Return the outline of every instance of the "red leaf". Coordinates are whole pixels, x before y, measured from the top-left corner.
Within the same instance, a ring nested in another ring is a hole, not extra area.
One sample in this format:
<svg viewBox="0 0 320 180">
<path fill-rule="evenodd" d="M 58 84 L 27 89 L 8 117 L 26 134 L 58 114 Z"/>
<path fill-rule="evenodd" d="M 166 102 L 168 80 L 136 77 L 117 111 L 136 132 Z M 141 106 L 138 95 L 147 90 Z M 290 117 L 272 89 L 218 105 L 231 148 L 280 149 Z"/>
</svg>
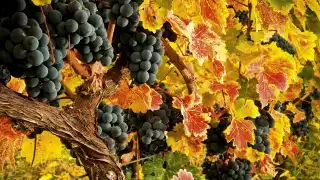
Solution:
<svg viewBox="0 0 320 180">
<path fill-rule="evenodd" d="M 217 78 L 217 82 L 218 80 L 219 82 L 223 80 L 222 79 L 225 74 L 225 67 L 223 63 L 221 61 L 213 60 L 212 64 L 213 70 L 213 72 Z"/>
<path fill-rule="evenodd" d="M 152 89 L 150 94 L 152 99 L 151 106 L 151 110 L 153 111 L 159 109 L 161 104 L 162 104 L 162 96 L 154 90 Z"/>
<path fill-rule="evenodd" d="M 192 133 L 196 137 L 205 135 L 206 134 L 206 130 L 209 128 L 206 117 L 208 117 L 208 114 L 201 104 L 201 98 L 200 96 L 196 94 L 197 95 L 191 94 L 193 95 L 188 95 L 183 97 L 182 99 L 174 98 L 173 105 L 174 103 L 175 107 L 180 108 L 183 116 L 184 118 L 183 122 L 185 127 L 185 132 L 187 136 L 191 136 Z"/>
<path fill-rule="evenodd" d="M 196 137 L 205 135 L 206 133 L 206 131 L 209 127 L 205 118 L 201 115 L 203 112 L 202 106 L 200 105 L 196 105 L 195 107 L 189 108 L 185 111 L 183 113 L 184 118 L 183 122 L 185 126 L 186 130 L 186 134 L 189 136 L 193 133 Z"/>
<path fill-rule="evenodd" d="M 259 164 L 260 170 L 256 169 L 256 172 L 259 173 L 260 171 L 260 173 L 265 175 L 268 174 L 273 176 L 274 177 L 276 176 L 277 172 L 275 168 L 275 165 L 274 165 L 271 157 L 267 155 L 266 155 L 263 161 L 260 161 Z"/>
<path fill-rule="evenodd" d="M 271 86 L 269 85 L 274 85 L 276 89 L 283 91 L 286 89 L 287 83 L 287 78 L 285 73 L 274 73 L 268 70 L 266 70 L 264 71 L 259 73 L 259 75 L 257 87 L 257 92 L 259 93 L 261 102 L 262 103 L 262 107 L 266 106 L 268 103 L 276 97 L 276 90 Z"/>
<path fill-rule="evenodd" d="M 192 173 L 187 171 L 188 170 L 182 169 L 184 170 L 180 169 L 178 173 L 178 178 L 177 176 L 173 176 L 173 179 L 171 180 L 192 180 L 194 179 Z"/>
<path fill-rule="evenodd" d="M 219 52 L 219 49 L 223 44 L 220 37 L 207 26 L 208 25 L 202 24 L 198 24 L 192 32 L 191 34 L 190 45 L 190 49 L 196 59 L 197 58 L 201 62 L 208 58 L 212 60 L 217 58 L 216 57 Z M 219 60 L 221 59 L 216 59 Z"/>
<path fill-rule="evenodd" d="M 280 151 L 282 155 L 287 156 L 291 159 L 293 163 L 297 163 L 296 162 L 295 156 L 299 153 L 299 149 L 297 145 L 291 140 L 289 139 L 287 139 L 283 141 L 283 144 L 280 150 Z"/>
<path fill-rule="evenodd" d="M 226 20 L 228 15 L 228 11 L 226 7 L 226 2 L 223 0 L 200 0 L 200 4 L 201 12 L 200 12 L 203 18 L 210 21 L 213 26 L 214 26 L 215 30 L 218 34 L 222 34 L 224 32 L 224 28 L 226 25 Z"/>
<path fill-rule="evenodd" d="M 248 120 L 241 119 L 239 120 L 236 119 L 232 120 L 231 124 L 225 131 L 227 141 L 229 142 L 232 140 L 234 140 L 233 144 L 238 147 L 238 148 L 243 149 L 247 147 L 247 142 L 254 143 L 254 131 L 255 127 L 253 123 L 252 122 Z"/>
<path fill-rule="evenodd" d="M 16 151 L 21 148 L 23 138 L 25 134 L 19 131 L 16 131 L 12 126 L 10 121 L 8 117 L 4 116 L 0 116 L 0 170 L 2 170 L 5 160 L 10 160 L 12 168 L 13 167 L 15 166 L 15 160 L 14 156 Z"/>
<path fill-rule="evenodd" d="M 214 92 L 220 91 L 224 91 L 224 93 L 228 93 L 227 94 L 230 98 L 231 101 L 236 101 L 234 100 L 238 97 L 239 93 L 238 90 L 240 86 L 238 86 L 240 85 L 236 82 L 231 81 L 224 84 L 222 84 L 216 81 L 214 81 L 210 86 L 211 90 Z"/>
</svg>

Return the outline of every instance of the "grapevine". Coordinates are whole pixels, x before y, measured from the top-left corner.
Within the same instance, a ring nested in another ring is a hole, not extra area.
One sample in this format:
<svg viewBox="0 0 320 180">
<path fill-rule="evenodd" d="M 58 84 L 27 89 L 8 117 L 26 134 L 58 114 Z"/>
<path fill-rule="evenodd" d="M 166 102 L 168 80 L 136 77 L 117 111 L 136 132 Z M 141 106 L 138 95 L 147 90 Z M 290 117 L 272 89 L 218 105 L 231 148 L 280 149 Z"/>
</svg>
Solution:
<svg viewBox="0 0 320 180">
<path fill-rule="evenodd" d="M 53 144 L 54 148 L 62 146 L 78 166 L 84 167 L 88 179 L 184 179 L 246 179 L 289 178 L 304 176 L 319 179 L 318 173 L 319 167 L 313 167 L 308 171 L 295 172 L 295 167 L 303 167 L 312 160 L 301 161 L 300 156 L 309 155 L 319 151 L 318 139 L 320 99 L 319 38 L 318 25 L 320 21 L 316 10 L 320 8 L 320 3 L 307 1 L 301 4 L 295 1 L 278 3 L 267 1 L 247 2 L 218 0 L 213 2 L 204 0 L 186 2 L 179 0 L 165 2 L 146 0 L 12 0 L 0 7 L 0 142 L 0 169 L 8 164 L 15 165 L 14 153 L 20 149 L 24 150 L 29 139 L 34 142 L 33 156 L 23 155 L 29 164 L 37 163 L 38 152 L 44 141 L 38 139 L 48 132 L 60 138 L 59 144 Z M 15 179 L 26 179 L 23 177 L 11 177 Z M 79 176 L 63 177 L 71 179 Z"/>
</svg>

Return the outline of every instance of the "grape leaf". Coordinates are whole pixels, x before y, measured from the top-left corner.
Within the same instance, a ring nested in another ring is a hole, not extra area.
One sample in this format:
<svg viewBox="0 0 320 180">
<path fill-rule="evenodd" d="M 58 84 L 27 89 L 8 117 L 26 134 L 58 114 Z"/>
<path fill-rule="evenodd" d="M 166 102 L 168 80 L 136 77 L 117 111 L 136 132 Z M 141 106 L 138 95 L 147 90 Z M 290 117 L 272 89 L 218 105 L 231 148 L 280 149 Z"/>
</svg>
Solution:
<svg viewBox="0 0 320 180">
<path fill-rule="evenodd" d="M 156 4 L 157 3 L 159 7 L 166 8 L 164 9 L 170 10 L 172 6 L 172 0 L 156 0 Z"/>
<path fill-rule="evenodd" d="M 264 1 L 259 1 L 257 5 L 256 6 L 256 10 L 257 8 L 262 24 L 263 28 L 267 29 L 272 28 L 273 28 L 281 32 L 283 32 L 285 29 L 285 25 L 287 20 L 286 16 L 283 15 L 279 12 L 274 11 L 270 5 Z"/>
<path fill-rule="evenodd" d="M 196 27 L 190 26 L 191 29 L 189 31 L 191 32 L 191 36 L 189 38 L 190 43 L 189 47 L 191 52 L 192 52 L 194 57 L 198 59 L 200 64 L 203 64 L 203 61 L 208 58 L 208 59 L 212 61 L 215 60 L 221 61 L 225 61 L 226 57 L 226 53 L 225 44 L 222 42 L 221 37 L 214 32 L 212 28 L 211 29 L 208 25 L 201 23 L 203 24 L 198 24 Z"/>
<path fill-rule="evenodd" d="M 168 146 L 172 146 L 171 147 L 172 152 L 177 151 L 181 152 L 187 155 L 194 164 L 201 165 L 205 156 L 204 150 L 205 148 L 203 143 L 201 142 L 206 138 L 205 136 L 197 137 L 191 136 L 189 137 L 185 135 L 184 125 L 181 122 L 174 127 L 173 131 L 171 131 L 166 134 L 167 138 L 167 142 Z"/>
<path fill-rule="evenodd" d="M 286 138 L 283 142 L 282 148 L 281 146 L 280 152 L 282 155 L 287 156 L 291 159 L 293 163 L 297 163 L 296 162 L 295 156 L 299 153 L 299 149 L 297 145 L 291 140 L 287 138 L 287 140 Z"/>
<path fill-rule="evenodd" d="M 26 85 L 24 81 L 24 80 L 12 77 L 11 76 L 11 80 L 7 83 L 7 87 L 14 91 L 20 93 L 24 93 L 22 94 L 27 95 L 26 90 L 25 92 Z"/>
<path fill-rule="evenodd" d="M 152 99 L 151 104 L 151 109 L 152 111 L 157 110 L 159 109 L 161 104 L 163 103 L 162 100 L 162 96 L 154 90 L 152 89 L 150 93 L 151 99 Z"/>
<path fill-rule="evenodd" d="M 208 115 L 208 113 L 203 112 L 203 105 L 201 105 L 201 100 L 200 96 L 193 94 L 192 95 L 188 95 L 183 97 L 183 99 L 178 98 L 174 97 L 174 99 L 173 103 L 175 107 L 181 109 L 182 114 L 184 118 L 183 123 L 185 128 L 185 132 L 187 136 L 191 136 L 192 133 L 195 137 L 202 136 L 206 134 L 206 131 L 209 127 L 208 122 L 210 119 Z"/>
<path fill-rule="evenodd" d="M 51 1 L 53 0 L 32 0 L 33 3 L 37 6 L 42 6 L 46 5 L 51 4 Z"/>
<path fill-rule="evenodd" d="M 9 118 L 6 116 L 0 116 L 0 171 L 2 171 L 6 160 L 9 160 L 10 162 L 11 167 L 15 167 L 15 152 L 19 150 L 21 146 L 23 138 L 25 134 L 21 132 L 16 130 L 13 128 Z"/>
<path fill-rule="evenodd" d="M 235 101 L 235 100 L 238 96 L 239 95 L 238 91 L 239 87 L 240 87 L 238 83 L 233 81 L 229 81 L 223 84 L 220 83 L 216 81 L 213 81 L 210 85 L 210 90 L 213 92 L 218 92 L 223 91 L 223 93 L 226 93 L 229 97 L 231 102 Z"/>
<path fill-rule="evenodd" d="M 319 88 L 320 86 L 320 78 L 316 76 L 315 77 L 315 72 L 313 68 L 314 68 L 312 63 L 308 61 L 305 65 L 301 71 L 301 72 L 297 75 L 302 78 L 305 85 L 309 85 L 311 83 L 315 82 L 315 83 Z"/>
<path fill-rule="evenodd" d="M 183 21 L 178 17 L 171 12 L 171 14 L 169 11 L 167 18 L 171 25 L 173 30 L 179 34 L 188 37 L 190 36 L 190 32 L 187 30 L 191 27 L 188 28 L 186 23 Z M 190 22 L 190 26 L 193 26 L 192 22 L 191 24 Z"/>
<path fill-rule="evenodd" d="M 271 177 L 275 177 L 277 174 L 277 172 L 275 168 L 274 163 L 271 157 L 267 155 L 266 155 L 262 161 L 259 161 L 260 173 L 264 175 L 268 175 L 266 174 L 273 176 Z"/>
<path fill-rule="evenodd" d="M 58 158 L 62 156 L 63 152 L 64 145 L 61 142 L 59 138 L 47 131 L 43 131 L 41 134 L 37 135 L 37 142 L 36 151 L 34 159 L 34 165 L 36 165 L 42 163 L 46 161 L 51 160 Z M 26 136 L 23 141 L 21 153 L 21 156 L 26 158 L 27 162 L 31 163 L 33 158 L 34 146 L 34 139 L 28 139 Z"/>
<path fill-rule="evenodd" d="M 225 33 L 226 20 L 229 14 L 227 9 L 225 0 L 214 0 L 216 1 L 208 0 L 200 0 L 200 13 L 205 20 L 210 21 L 211 24 L 214 28 L 216 33 L 221 35 L 221 34 Z"/>
<path fill-rule="evenodd" d="M 161 157 L 161 155 L 156 155 L 152 160 L 146 161 L 143 165 L 142 170 L 144 175 L 144 179 L 147 180 L 168 180 L 172 178 L 173 176 L 177 174 L 181 167 L 183 167 L 187 169 L 187 170 L 192 169 L 194 170 L 194 166 L 190 166 L 190 163 L 187 156 L 181 153 L 177 152 L 168 152 L 165 157 Z M 166 162 L 167 167 L 163 169 L 163 164 Z"/>
<path fill-rule="evenodd" d="M 314 11 L 318 18 L 319 20 L 320 18 L 320 5 L 318 1 L 316 0 L 304 0 L 304 1 L 312 11 Z"/>
<path fill-rule="evenodd" d="M 250 117 L 254 118 L 260 115 L 258 109 L 254 104 L 253 100 L 246 100 L 242 98 L 237 100 L 236 100 L 233 106 L 231 106 L 231 112 L 234 118 L 233 119 L 231 123 L 224 132 L 226 136 L 226 140 L 229 142 L 234 139 L 233 145 L 234 145 L 241 149 L 245 149 L 247 146 L 247 142 L 254 143 L 254 131 L 255 127 L 252 121 L 247 120 L 243 119 L 246 117 Z"/>
<path fill-rule="evenodd" d="M 270 142 L 271 152 L 272 157 L 273 157 L 279 152 L 282 145 L 283 141 L 285 137 L 286 136 L 290 134 L 290 127 L 291 127 L 289 119 L 286 115 L 274 110 L 272 112 L 271 110 L 271 115 L 273 118 L 275 122 L 275 123 L 274 127 L 270 129 L 270 132 L 268 136 Z"/>
<path fill-rule="evenodd" d="M 287 107 L 286 110 L 290 111 L 295 114 L 294 118 L 293 119 L 293 123 L 297 123 L 306 119 L 306 117 L 305 112 L 303 112 L 298 109 L 297 108 L 294 104 L 290 102 L 286 107 Z"/>
<path fill-rule="evenodd" d="M 251 121 L 242 119 L 233 119 L 231 123 L 224 132 L 226 136 L 226 140 L 229 142 L 233 140 L 233 145 L 236 146 L 241 149 L 245 149 L 247 146 L 248 141 L 249 143 L 253 144 L 255 139 L 254 132 L 255 127 L 253 123 Z"/>
<path fill-rule="evenodd" d="M 226 73 L 224 65 L 221 61 L 213 60 L 212 65 L 212 69 L 214 76 L 215 74 L 216 81 L 221 82 L 222 82 L 223 78 L 223 77 Z"/>
<path fill-rule="evenodd" d="M 258 82 L 257 79 L 253 78 L 254 79 L 247 79 L 243 77 L 241 79 L 240 77 L 238 81 L 241 87 L 239 90 L 239 98 L 252 99 L 257 99 L 259 98 L 259 94 L 256 92 L 256 88 L 255 88 Z"/>
<path fill-rule="evenodd" d="M 255 118 L 259 116 L 260 114 L 257 106 L 255 105 L 253 100 L 246 100 L 243 98 L 239 99 L 237 99 L 234 104 L 234 105 L 231 109 L 232 114 L 233 114 L 234 119 L 243 119 L 247 117 Z"/>
<path fill-rule="evenodd" d="M 303 87 L 303 82 L 302 84 L 303 80 L 301 79 L 299 79 L 296 83 L 290 84 L 288 88 L 282 95 L 282 99 L 286 101 L 292 101 L 297 97 L 299 97 L 299 95 Z"/>
<path fill-rule="evenodd" d="M 286 75 L 283 73 L 273 73 L 267 70 L 268 71 L 262 72 L 260 73 L 258 79 L 259 83 L 257 86 L 257 92 L 259 93 L 261 102 L 263 107 L 265 106 L 272 100 L 276 97 L 276 93 L 275 88 L 276 88 L 283 91 L 286 89 L 287 83 Z M 274 85 L 275 86 L 270 86 L 270 85 Z"/>
<path fill-rule="evenodd" d="M 251 162 L 255 162 L 263 160 L 265 156 L 265 153 L 252 148 L 253 147 L 248 147 L 246 150 L 246 158 Z"/>
<path fill-rule="evenodd" d="M 190 19 L 194 17 L 198 16 L 200 11 L 199 2 L 194 0 L 173 0 L 172 3 L 172 9 L 174 13 L 175 14 L 180 17 L 185 17 L 186 19 Z"/>
<path fill-rule="evenodd" d="M 167 12 L 166 9 L 163 8 L 159 6 L 158 5 L 155 0 L 146 0 L 139 6 L 140 21 L 142 21 L 143 25 L 144 28 L 149 30 L 155 33 L 157 29 L 160 29 L 165 21 L 166 21 Z"/>
<path fill-rule="evenodd" d="M 182 169 L 180 169 L 178 173 L 178 176 L 173 176 L 172 180 L 192 180 L 194 179 L 192 173 L 187 171 L 188 170 Z"/>
<path fill-rule="evenodd" d="M 298 57 L 304 59 L 305 61 L 307 60 L 314 61 L 315 55 L 314 57 L 315 52 L 314 49 L 316 46 L 316 41 L 318 38 L 316 35 L 309 31 L 306 31 L 302 32 L 297 28 L 293 25 L 291 25 L 290 28 L 288 36 L 291 44 L 295 47 L 297 54 Z"/>
<path fill-rule="evenodd" d="M 145 84 L 140 86 L 135 86 L 134 88 L 130 89 L 128 82 L 127 83 L 125 79 L 120 82 L 120 87 L 116 93 L 112 96 L 109 99 L 112 104 L 118 104 L 123 108 L 129 108 L 133 110 L 136 113 L 142 112 L 143 113 L 148 112 L 146 111 L 150 109 L 155 110 L 159 109 L 161 104 L 162 104 L 162 97 L 155 90 L 150 88 L 149 86 Z"/>
</svg>

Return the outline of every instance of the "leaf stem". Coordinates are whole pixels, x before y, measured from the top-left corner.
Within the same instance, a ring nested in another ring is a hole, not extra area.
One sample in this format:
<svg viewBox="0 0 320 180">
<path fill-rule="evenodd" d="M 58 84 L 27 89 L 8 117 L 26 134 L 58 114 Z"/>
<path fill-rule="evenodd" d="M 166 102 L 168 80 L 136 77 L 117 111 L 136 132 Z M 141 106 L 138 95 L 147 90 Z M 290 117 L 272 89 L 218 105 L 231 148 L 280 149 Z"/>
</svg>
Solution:
<svg viewBox="0 0 320 180">
<path fill-rule="evenodd" d="M 46 29 L 49 41 L 50 50 L 52 59 L 52 62 L 55 63 L 54 53 L 53 51 L 53 47 L 50 35 L 50 33 L 46 19 L 46 17 L 44 13 L 43 7 L 41 5 L 40 7 L 40 11 L 41 9 L 42 16 L 44 20 L 44 22 Z"/>
<path fill-rule="evenodd" d="M 127 166 L 127 165 L 131 164 L 145 160 L 150 159 L 156 156 L 157 154 L 150 156 L 138 159 L 131 161 L 127 163 L 121 165 L 123 168 L 123 166 Z"/>
<path fill-rule="evenodd" d="M 110 21 L 109 20 L 107 32 L 107 37 L 108 41 L 112 44 L 113 36 L 115 28 L 116 21 L 114 20 Z"/>
<path fill-rule="evenodd" d="M 70 50 L 68 53 L 68 57 L 67 58 L 69 62 L 69 63 L 75 71 L 78 74 L 83 78 L 89 78 L 90 76 L 90 75 L 86 67 L 79 63 L 77 59 L 74 54 L 74 52 Z"/>
<path fill-rule="evenodd" d="M 165 49 L 165 53 L 169 58 L 171 60 L 172 64 L 174 64 L 179 71 L 183 77 L 186 83 L 189 95 L 190 94 L 191 94 L 196 90 L 195 79 L 194 74 L 190 72 L 190 71 L 187 67 L 182 60 L 182 57 L 177 54 L 175 50 L 171 47 L 167 40 L 163 39 L 162 40 Z"/>
</svg>

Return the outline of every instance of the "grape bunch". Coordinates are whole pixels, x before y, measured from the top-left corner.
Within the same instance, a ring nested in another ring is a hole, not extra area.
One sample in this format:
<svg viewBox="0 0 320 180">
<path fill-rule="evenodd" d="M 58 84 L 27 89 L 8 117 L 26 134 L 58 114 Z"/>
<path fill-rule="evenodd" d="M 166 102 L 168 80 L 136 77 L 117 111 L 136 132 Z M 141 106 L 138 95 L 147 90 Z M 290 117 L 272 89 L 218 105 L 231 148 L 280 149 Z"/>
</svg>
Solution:
<svg viewBox="0 0 320 180">
<path fill-rule="evenodd" d="M 139 20 L 140 16 L 138 12 L 139 7 L 139 3 L 129 0 L 108 0 L 106 4 L 105 2 L 100 2 L 98 6 L 98 9 L 101 15 L 104 19 L 105 24 L 106 23 L 112 20 L 115 20 L 117 25 L 120 27 L 127 28 L 127 30 L 131 31 L 135 31 L 136 30 L 136 26 L 139 24 Z"/>
<path fill-rule="evenodd" d="M 219 160 L 215 162 L 211 162 L 207 160 L 206 159 L 202 166 L 203 170 L 203 174 L 205 174 L 206 179 L 210 180 L 215 179 L 221 180 L 220 179 L 224 180 L 231 179 L 229 180 L 236 179 L 251 180 L 251 171 L 252 169 L 251 162 L 245 159 L 236 158 L 235 160 L 229 160 L 228 163 L 224 163 L 223 161 L 219 159 Z"/>
<path fill-rule="evenodd" d="M 220 117 L 220 120 L 218 126 L 214 128 L 212 126 L 211 128 L 207 130 L 207 136 L 208 138 L 204 141 L 204 145 L 205 143 L 207 147 L 207 155 L 215 155 L 223 153 L 227 150 L 228 147 L 232 147 L 232 142 L 227 143 L 225 136 L 223 132 L 230 124 L 229 118 L 232 116 L 228 113 L 226 113 Z"/>
<path fill-rule="evenodd" d="M 152 35 L 147 35 L 143 32 L 139 32 L 134 34 L 134 36 L 124 33 L 120 35 L 120 39 L 123 50 L 122 52 L 128 52 L 124 56 L 128 55 L 130 58 L 129 68 L 131 75 L 135 80 L 138 84 L 142 84 L 146 83 L 150 85 L 154 84 L 156 80 L 156 75 L 159 66 L 162 62 L 161 54 L 163 56 L 163 50 L 161 40 Z"/>
<path fill-rule="evenodd" d="M 270 128 L 273 128 L 275 123 L 275 122 L 271 115 L 267 112 L 268 106 L 263 109 L 261 109 L 261 103 L 256 101 L 255 103 L 259 108 L 259 110 L 260 116 L 257 117 L 253 119 L 252 120 L 256 127 L 255 131 L 254 129 L 255 137 L 255 142 L 253 146 L 252 145 L 253 148 L 258 150 L 258 151 L 270 154 L 271 151 L 270 142 L 268 138 L 268 135 L 270 131 Z"/>
<path fill-rule="evenodd" d="M 11 76 L 10 72 L 6 66 L 2 65 L 0 65 L 0 83 L 4 85 L 5 85 L 11 80 Z"/>
<path fill-rule="evenodd" d="M 36 98 L 41 101 L 50 101 L 55 99 L 57 95 L 62 93 L 61 86 L 61 73 L 58 71 L 64 67 L 63 59 L 59 50 L 55 50 L 54 53 L 57 56 L 54 64 L 50 54 L 48 45 L 49 41 L 48 37 L 40 27 L 38 22 L 31 18 L 33 11 L 30 10 L 35 6 L 22 0 L 18 2 L 19 5 L 23 4 L 19 10 L 21 10 L 2 18 L 1 17 L 0 30 L 2 34 L 0 40 L 1 44 L 0 51 L 0 57 L 1 61 L 0 64 L 5 65 L 13 76 L 26 79 L 25 80 L 28 95 L 33 98 Z"/>
<path fill-rule="evenodd" d="M 161 29 L 157 30 L 157 31 L 155 35 L 159 38 L 164 37 L 162 38 L 167 38 L 169 41 L 174 42 L 177 40 L 177 34 L 173 31 L 170 23 L 169 22 L 165 22 L 162 27 Z"/>
<path fill-rule="evenodd" d="M 97 133 L 99 137 L 105 140 L 106 140 L 109 150 L 114 153 L 116 150 L 119 151 L 124 150 L 126 147 L 126 142 L 128 138 L 128 134 L 127 133 L 128 129 L 128 125 L 124 122 L 124 118 L 122 108 L 118 105 L 112 106 L 108 105 L 104 102 L 99 103 L 98 112 L 98 128 Z"/>
<path fill-rule="evenodd" d="M 68 42 L 70 38 L 70 48 L 76 48 L 80 54 L 80 60 L 85 63 L 92 63 L 96 61 L 96 60 L 100 60 L 103 65 L 107 66 L 111 64 L 114 57 L 113 49 L 109 41 L 106 39 L 107 35 L 103 20 L 101 16 L 97 13 L 97 9 L 96 5 L 92 2 L 86 2 L 74 0 L 68 3 L 60 2 L 53 4 L 53 7 L 56 7 L 56 10 L 48 10 L 47 14 L 48 14 L 49 23 L 52 24 L 50 32 L 52 32 L 53 40 L 56 47 L 64 49 L 68 48 Z"/>
<path fill-rule="evenodd" d="M 296 50 L 295 49 L 287 40 L 280 36 L 280 34 L 276 33 L 269 39 L 269 43 L 276 42 L 276 45 L 284 51 L 290 53 L 288 54 L 294 55 L 296 54 Z"/>
<path fill-rule="evenodd" d="M 243 24 L 243 25 L 248 23 L 249 22 L 248 11 L 236 11 L 236 13 L 235 18 L 239 18 L 239 22 Z"/>
</svg>

